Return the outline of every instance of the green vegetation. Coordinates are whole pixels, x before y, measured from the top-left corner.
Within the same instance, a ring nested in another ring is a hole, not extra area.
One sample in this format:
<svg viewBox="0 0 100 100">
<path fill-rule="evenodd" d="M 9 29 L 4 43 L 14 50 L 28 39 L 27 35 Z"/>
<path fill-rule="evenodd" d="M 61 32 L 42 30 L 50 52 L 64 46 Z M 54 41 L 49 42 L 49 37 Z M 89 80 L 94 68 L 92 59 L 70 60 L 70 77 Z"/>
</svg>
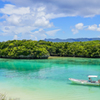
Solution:
<svg viewBox="0 0 100 100">
<path fill-rule="evenodd" d="M 47 58 L 50 56 L 48 55 L 53 56 L 62 56 L 79 57 L 100 57 L 100 41 L 98 40 L 94 41 L 82 42 L 49 42 L 48 40 L 48 42 L 40 40 L 40 41 L 24 40 L 11 40 L 13 41 L 1 42 L 0 43 L 0 57 L 13 58 L 36 58 L 34 59 L 39 58 Z"/>
<path fill-rule="evenodd" d="M 4 94 L 1 94 L 0 92 L 0 100 L 21 100 L 18 98 L 14 99 L 10 98 L 6 98 L 8 97 Z"/>
</svg>

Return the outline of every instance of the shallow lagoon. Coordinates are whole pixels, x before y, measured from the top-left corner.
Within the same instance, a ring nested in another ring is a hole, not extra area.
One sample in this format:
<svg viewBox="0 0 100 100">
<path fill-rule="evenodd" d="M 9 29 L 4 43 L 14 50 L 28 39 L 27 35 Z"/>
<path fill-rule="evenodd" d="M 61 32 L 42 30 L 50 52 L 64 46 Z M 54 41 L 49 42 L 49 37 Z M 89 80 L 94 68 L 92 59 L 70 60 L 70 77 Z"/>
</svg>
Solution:
<svg viewBox="0 0 100 100">
<path fill-rule="evenodd" d="M 63 57 L 65 58 L 59 58 L 40 60 L 24 60 L 18 59 L 20 60 L 6 59 L 0 59 L 0 93 L 4 93 L 5 94 L 9 97 L 18 98 L 20 98 L 20 100 L 100 100 L 100 87 L 88 86 L 86 86 L 71 84 L 71 82 L 67 79 L 70 78 L 85 79 L 86 81 L 88 75 L 96 75 L 100 76 L 100 59 L 86 58 L 69 58 Z"/>
</svg>

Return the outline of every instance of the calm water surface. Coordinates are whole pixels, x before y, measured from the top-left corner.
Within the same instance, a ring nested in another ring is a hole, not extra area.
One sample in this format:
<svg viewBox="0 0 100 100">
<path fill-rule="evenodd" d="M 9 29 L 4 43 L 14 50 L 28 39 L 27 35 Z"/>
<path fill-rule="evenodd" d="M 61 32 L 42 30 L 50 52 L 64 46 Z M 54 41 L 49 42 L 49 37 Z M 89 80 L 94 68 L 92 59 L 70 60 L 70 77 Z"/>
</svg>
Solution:
<svg viewBox="0 0 100 100">
<path fill-rule="evenodd" d="M 54 58 L 56 59 L 37 60 L 20 60 L 4 59 L 0 59 L 0 93 L 4 93 L 5 94 L 9 97 L 18 98 L 20 98 L 20 100 L 100 100 L 100 87 L 89 86 L 85 86 L 72 84 L 71 83 L 68 79 L 69 78 L 86 79 L 85 80 L 89 79 L 86 77 L 89 75 L 96 75 L 100 76 L 100 59 L 80 58 Z"/>
</svg>

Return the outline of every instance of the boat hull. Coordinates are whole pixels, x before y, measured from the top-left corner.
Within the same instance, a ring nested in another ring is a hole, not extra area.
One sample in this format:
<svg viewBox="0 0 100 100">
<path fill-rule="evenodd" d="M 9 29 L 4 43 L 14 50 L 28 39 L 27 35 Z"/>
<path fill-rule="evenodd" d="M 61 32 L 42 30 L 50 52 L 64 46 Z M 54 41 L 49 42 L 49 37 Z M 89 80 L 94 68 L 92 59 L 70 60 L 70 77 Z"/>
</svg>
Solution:
<svg viewBox="0 0 100 100">
<path fill-rule="evenodd" d="M 69 79 L 72 83 L 84 85 L 89 85 L 96 86 L 100 86 L 100 82 L 99 84 L 98 81 L 95 81 L 95 83 L 93 82 L 89 82 L 85 80 L 81 80 L 70 78 Z"/>
</svg>

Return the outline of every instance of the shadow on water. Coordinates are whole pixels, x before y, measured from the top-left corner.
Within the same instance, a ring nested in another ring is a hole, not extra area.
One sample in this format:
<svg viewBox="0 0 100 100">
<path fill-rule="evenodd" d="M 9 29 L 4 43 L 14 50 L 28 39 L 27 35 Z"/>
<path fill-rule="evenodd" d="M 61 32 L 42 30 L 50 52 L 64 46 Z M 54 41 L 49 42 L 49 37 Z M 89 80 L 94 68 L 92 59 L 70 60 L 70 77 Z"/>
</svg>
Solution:
<svg viewBox="0 0 100 100">
<path fill-rule="evenodd" d="M 14 70 L 19 71 L 38 71 L 42 69 L 48 67 L 44 65 L 46 64 L 44 63 L 45 64 L 41 64 L 39 61 L 35 60 L 37 61 L 27 60 L 5 60 L 3 61 L 4 60 L 0 61 L 0 69 Z M 49 66 L 49 65 L 48 64 L 48 66 Z"/>
<path fill-rule="evenodd" d="M 26 59 L 22 60 L 24 59 L 17 60 L 19 59 L 14 60 L 16 59 L 0 59 L 0 69 L 12 70 L 13 72 L 13 70 L 16 71 L 14 70 L 19 71 L 30 71 L 37 72 L 43 69 L 45 70 L 46 69 L 52 69 L 53 67 L 57 67 L 59 63 L 60 64 L 63 64 L 64 67 L 66 66 L 64 64 L 67 64 L 65 59 L 65 61 L 61 60 L 61 59 L 56 61 L 56 60 L 43 59 L 39 60 L 24 60 Z M 63 67 L 61 66 L 63 65 L 59 66 L 59 67 Z"/>
</svg>

